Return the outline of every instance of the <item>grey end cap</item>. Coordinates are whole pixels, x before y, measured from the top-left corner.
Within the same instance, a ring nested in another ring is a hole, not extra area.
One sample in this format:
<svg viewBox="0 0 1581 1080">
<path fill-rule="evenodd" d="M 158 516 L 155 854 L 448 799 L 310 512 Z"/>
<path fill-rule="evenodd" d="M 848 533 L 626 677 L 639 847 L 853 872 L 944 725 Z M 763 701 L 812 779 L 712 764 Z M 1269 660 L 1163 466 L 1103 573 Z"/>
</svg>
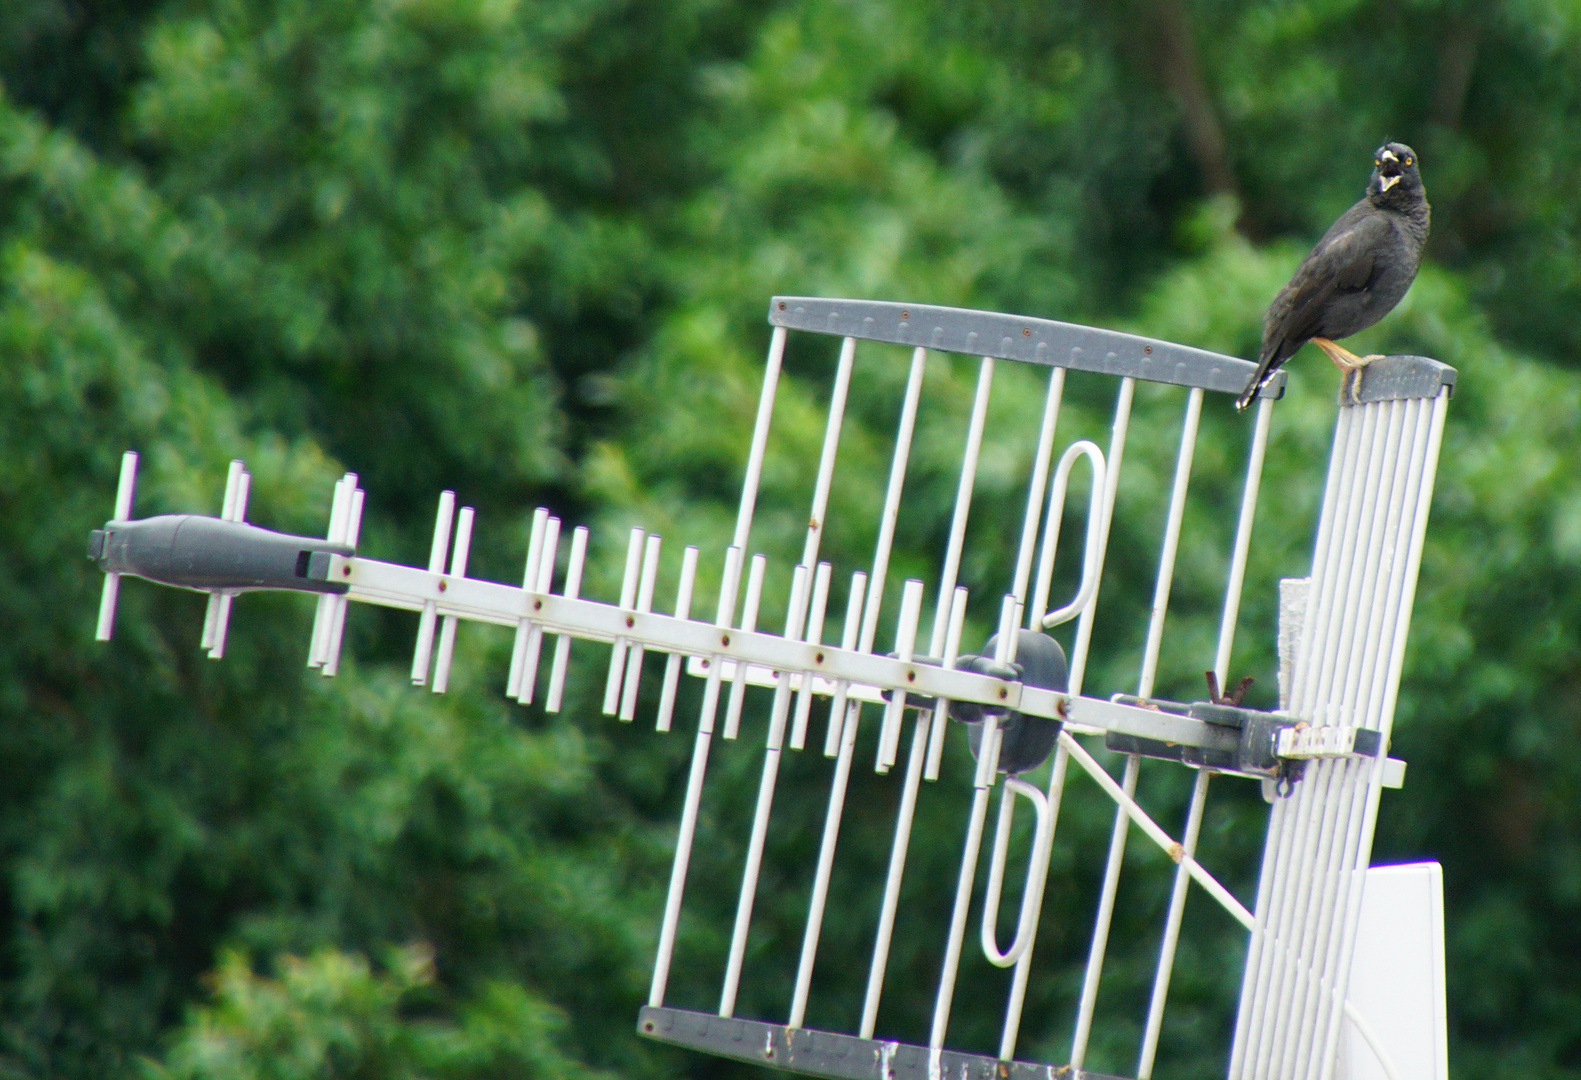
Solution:
<svg viewBox="0 0 1581 1080">
<path fill-rule="evenodd" d="M 1456 369 L 1439 361 L 1416 355 L 1403 354 L 1383 357 L 1361 369 L 1356 405 L 1388 401 L 1437 398 L 1441 391 L 1447 390 L 1452 394 L 1458 373 Z M 1339 401 L 1342 408 L 1353 405 L 1342 385 Z"/>
</svg>

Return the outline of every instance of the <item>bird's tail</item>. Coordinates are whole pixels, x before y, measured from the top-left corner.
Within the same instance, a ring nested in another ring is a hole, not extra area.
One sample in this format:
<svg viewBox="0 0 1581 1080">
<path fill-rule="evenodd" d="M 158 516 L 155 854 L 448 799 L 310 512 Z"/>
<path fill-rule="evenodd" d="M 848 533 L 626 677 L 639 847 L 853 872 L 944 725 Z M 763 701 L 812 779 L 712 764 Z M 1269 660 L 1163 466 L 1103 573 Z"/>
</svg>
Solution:
<svg viewBox="0 0 1581 1080">
<path fill-rule="evenodd" d="M 1235 403 L 1236 412 L 1244 411 L 1276 371 L 1280 360 L 1278 350 L 1267 350 L 1261 356 L 1255 372 Z"/>
</svg>

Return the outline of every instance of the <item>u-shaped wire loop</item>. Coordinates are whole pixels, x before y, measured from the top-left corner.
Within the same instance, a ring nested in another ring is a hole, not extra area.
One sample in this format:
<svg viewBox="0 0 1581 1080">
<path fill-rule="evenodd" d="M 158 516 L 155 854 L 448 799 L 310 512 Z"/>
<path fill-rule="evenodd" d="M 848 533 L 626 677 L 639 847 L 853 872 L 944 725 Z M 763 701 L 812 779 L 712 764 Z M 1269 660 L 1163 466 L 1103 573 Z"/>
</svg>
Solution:
<svg viewBox="0 0 1581 1080">
<path fill-rule="evenodd" d="M 1042 628 L 1057 626 L 1077 616 L 1093 598 L 1098 586 L 1104 526 L 1104 492 L 1106 488 L 1106 464 L 1102 450 L 1090 440 L 1079 440 L 1068 447 L 1060 459 L 1050 491 L 1047 518 L 1035 592 L 1037 617 L 1033 625 Z M 1086 532 L 1086 541 L 1081 583 L 1076 595 L 1069 603 L 1044 615 L 1051 585 L 1053 566 L 1063 519 L 1065 499 L 1071 470 L 1077 459 L 1084 456 L 1088 459 L 1093 469 L 1092 486 Z"/>
<path fill-rule="evenodd" d="M 986 890 L 981 928 L 981 943 L 986 958 L 997 967 L 1008 967 L 1016 964 L 1032 943 L 1035 919 L 1040 908 L 1040 897 L 1050 855 L 1050 846 L 1047 841 L 1052 816 L 1047 798 L 1040 789 L 1014 777 L 1007 777 L 1002 795 Z M 1034 808 L 1037 820 L 1015 939 L 1007 951 L 1000 953 L 997 947 L 997 914 L 1002 889 L 1015 796 L 1019 794 L 1027 798 Z"/>
</svg>

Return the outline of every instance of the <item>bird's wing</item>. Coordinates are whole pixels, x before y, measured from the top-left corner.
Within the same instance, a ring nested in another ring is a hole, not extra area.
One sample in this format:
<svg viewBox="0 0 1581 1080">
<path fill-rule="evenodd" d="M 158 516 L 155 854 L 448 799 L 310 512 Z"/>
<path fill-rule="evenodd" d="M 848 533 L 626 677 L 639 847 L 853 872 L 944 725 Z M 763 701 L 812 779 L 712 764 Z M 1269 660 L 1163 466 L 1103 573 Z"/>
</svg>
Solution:
<svg viewBox="0 0 1581 1080">
<path fill-rule="evenodd" d="M 1347 222 L 1348 213 L 1313 248 L 1269 310 L 1269 322 L 1265 327 L 1265 340 L 1303 342 L 1315 334 L 1327 301 L 1336 294 L 1359 291 L 1367 287 L 1375 276 L 1375 253 L 1387 241 L 1392 225 L 1382 215 L 1367 215 Z"/>
</svg>

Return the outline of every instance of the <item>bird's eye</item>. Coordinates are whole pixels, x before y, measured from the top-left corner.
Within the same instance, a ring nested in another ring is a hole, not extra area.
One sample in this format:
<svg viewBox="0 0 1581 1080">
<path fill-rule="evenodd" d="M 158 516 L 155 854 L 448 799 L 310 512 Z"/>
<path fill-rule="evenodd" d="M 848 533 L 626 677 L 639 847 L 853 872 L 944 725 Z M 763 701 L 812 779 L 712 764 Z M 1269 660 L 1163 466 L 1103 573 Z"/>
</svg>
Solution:
<svg viewBox="0 0 1581 1080">
<path fill-rule="evenodd" d="M 1381 167 L 1381 158 L 1377 158 L 1375 161 L 1375 167 Z"/>
<path fill-rule="evenodd" d="M 1409 166 L 1414 163 L 1414 159 L 1408 156 L 1404 161 L 1405 166 Z"/>
</svg>

